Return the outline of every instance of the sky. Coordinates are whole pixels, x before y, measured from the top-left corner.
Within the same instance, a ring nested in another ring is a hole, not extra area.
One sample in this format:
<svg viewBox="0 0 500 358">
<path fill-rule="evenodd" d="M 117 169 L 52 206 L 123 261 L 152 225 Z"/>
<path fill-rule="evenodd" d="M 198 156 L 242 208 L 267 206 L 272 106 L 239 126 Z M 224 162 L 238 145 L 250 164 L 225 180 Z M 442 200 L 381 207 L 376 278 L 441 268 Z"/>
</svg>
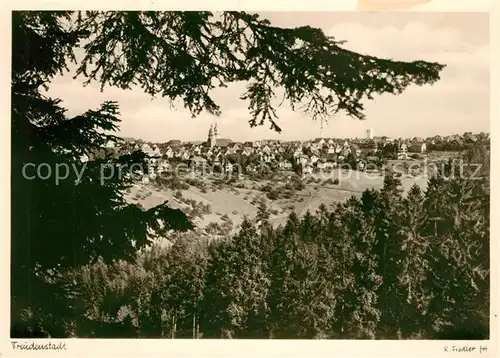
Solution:
<svg viewBox="0 0 500 358">
<path fill-rule="evenodd" d="M 278 111 L 278 125 L 283 129 L 280 134 L 270 130 L 267 123 L 260 127 L 250 128 L 249 123 L 248 103 L 238 98 L 245 90 L 245 83 L 230 84 L 228 88 L 214 90 L 213 97 L 221 107 L 222 115 L 218 118 L 205 113 L 193 119 L 182 106 L 171 107 L 167 99 L 152 99 L 139 89 L 125 90 L 107 87 L 101 92 L 97 83 L 84 87 L 81 79 L 72 80 L 73 72 L 54 78 L 49 89 L 49 95 L 61 98 L 70 117 L 97 107 L 105 100 L 119 101 L 122 122 L 119 135 L 126 137 L 133 137 L 154 142 L 165 142 L 171 139 L 190 141 L 206 140 L 210 124 L 217 122 L 221 137 L 239 141 L 264 139 L 303 140 L 319 137 L 364 137 L 368 128 L 377 136 L 404 137 L 443 135 L 471 132 L 489 132 L 490 92 L 489 15 L 484 13 L 402 12 L 266 12 L 259 15 L 270 20 L 273 25 L 284 27 L 292 27 L 308 25 L 321 28 L 327 34 L 339 40 L 346 40 L 345 48 L 370 55 L 404 61 L 421 60 L 434 61 L 448 65 L 441 73 L 441 80 L 433 85 L 411 86 L 401 95 L 387 95 L 375 96 L 374 100 L 365 102 L 366 121 L 358 121 L 340 113 L 325 123 L 313 122 L 309 116 L 299 112 L 293 112 L 286 103 Z"/>
</svg>

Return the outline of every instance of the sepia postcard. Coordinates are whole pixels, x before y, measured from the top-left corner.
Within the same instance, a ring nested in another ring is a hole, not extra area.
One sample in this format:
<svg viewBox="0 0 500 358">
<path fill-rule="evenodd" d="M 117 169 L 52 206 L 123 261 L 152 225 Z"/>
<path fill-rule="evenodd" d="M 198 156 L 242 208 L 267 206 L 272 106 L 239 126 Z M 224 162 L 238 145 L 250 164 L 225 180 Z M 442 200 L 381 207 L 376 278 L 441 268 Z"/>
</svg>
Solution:
<svg viewBox="0 0 500 358">
<path fill-rule="evenodd" d="M 2 6 L 2 156 L 2 281 L 0 357 L 43 356 L 152 356 L 194 357 L 285 356 L 383 356 L 498 357 L 498 248 L 498 191 L 489 184 L 498 174 L 498 5 L 492 1 L 356 0 L 305 4 L 291 1 L 221 4 L 111 3 L 10 3 Z"/>
</svg>

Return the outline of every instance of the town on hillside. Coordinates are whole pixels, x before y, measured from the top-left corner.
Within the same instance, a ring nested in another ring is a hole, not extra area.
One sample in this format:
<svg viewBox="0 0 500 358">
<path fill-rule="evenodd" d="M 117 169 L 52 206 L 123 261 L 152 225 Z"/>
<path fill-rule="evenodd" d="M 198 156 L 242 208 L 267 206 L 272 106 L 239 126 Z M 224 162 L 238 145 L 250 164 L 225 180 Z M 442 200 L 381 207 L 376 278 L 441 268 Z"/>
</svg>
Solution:
<svg viewBox="0 0 500 358">
<path fill-rule="evenodd" d="M 373 129 L 368 129 L 364 138 L 317 138 L 301 141 L 264 140 L 237 142 L 227 138 L 221 138 L 216 123 L 209 127 L 207 140 L 197 142 L 183 142 L 179 140 L 171 140 L 161 143 L 147 142 L 139 139 L 127 138 L 118 143 L 110 142 L 105 150 L 115 151 L 121 155 L 140 150 L 148 156 L 150 167 L 160 166 L 164 170 L 170 169 L 172 163 L 184 163 L 193 169 L 205 166 L 219 166 L 223 172 L 230 173 L 235 171 L 234 165 L 239 164 L 243 173 L 256 172 L 262 163 L 281 171 L 299 171 L 303 174 L 311 174 L 318 171 L 328 171 L 348 164 L 350 169 L 364 170 L 369 163 L 372 168 L 380 168 L 390 160 L 408 161 L 426 159 L 429 152 L 443 153 L 462 152 L 475 143 L 481 142 L 489 143 L 489 133 L 475 133 L 470 132 L 445 136 L 402 138 L 392 138 L 385 136 L 373 136 Z M 144 176 L 145 181 L 150 180 Z"/>
</svg>

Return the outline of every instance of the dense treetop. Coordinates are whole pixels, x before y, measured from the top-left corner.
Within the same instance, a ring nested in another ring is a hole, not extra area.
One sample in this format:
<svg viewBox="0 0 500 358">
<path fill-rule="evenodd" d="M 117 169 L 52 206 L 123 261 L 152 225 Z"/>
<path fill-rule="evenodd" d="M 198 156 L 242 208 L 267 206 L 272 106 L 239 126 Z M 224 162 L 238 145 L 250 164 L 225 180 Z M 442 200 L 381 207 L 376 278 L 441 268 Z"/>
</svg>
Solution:
<svg viewBox="0 0 500 358">
<path fill-rule="evenodd" d="M 315 118 L 328 119 L 340 110 L 358 119 L 363 119 L 363 100 L 372 98 L 373 94 L 388 93 L 399 94 L 411 84 L 431 84 L 437 80 L 444 65 L 422 61 L 405 62 L 379 58 L 347 50 L 342 47 L 343 42 L 324 34 L 322 30 L 309 27 L 279 28 L 256 15 L 243 12 L 112 12 L 91 11 L 74 13 L 14 13 L 15 26 L 24 27 L 14 43 L 15 73 L 23 72 L 32 67 L 42 71 L 47 77 L 64 68 L 64 56 L 72 57 L 74 45 L 84 48 L 84 58 L 78 62 L 77 75 L 87 83 L 98 81 L 102 87 L 109 85 L 127 89 L 139 85 L 147 94 L 182 100 L 194 116 L 204 110 L 214 114 L 220 114 L 220 108 L 211 97 L 211 90 L 236 81 L 247 81 L 247 91 L 240 97 L 249 100 L 250 125 L 254 126 L 269 121 L 273 129 L 279 131 L 273 98 L 277 89 L 283 90 L 285 100 L 294 108 L 298 106 Z M 35 48 L 48 50 L 46 62 L 33 59 Z"/>
</svg>

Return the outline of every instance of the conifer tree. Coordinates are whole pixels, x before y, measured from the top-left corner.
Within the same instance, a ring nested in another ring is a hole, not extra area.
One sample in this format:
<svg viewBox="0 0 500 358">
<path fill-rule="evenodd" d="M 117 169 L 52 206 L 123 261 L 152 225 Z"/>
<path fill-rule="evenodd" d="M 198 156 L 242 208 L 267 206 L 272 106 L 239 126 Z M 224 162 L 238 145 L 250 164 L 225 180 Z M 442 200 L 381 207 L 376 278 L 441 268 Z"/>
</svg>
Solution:
<svg viewBox="0 0 500 358">
<path fill-rule="evenodd" d="M 197 338 L 199 331 L 199 325 L 201 306 L 205 284 L 205 280 L 207 260 L 206 255 L 201 246 L 195 242 L 188 242 L 185 240 L 177 240 L 169 250 L 167 257 L 169 264 L 167 271 L 162 274 L 168 277 L 162 288 L 162 304 L 168 309 L 171 320 L 175 325 L 169 324 L 171 336 L 179 338 Z"/>
<path fill-rule="evenodd" d="M 379 328 L 383 334 L 387 334 L 394 337 L 397 333 L 398 327 L 398 317 L 400 314 L 400 305 L 397 290 L 397 276 L 401 266 L 401 257 L 403 249 L 403 238 L 404 234 L 401 229 L 403 208 L 401 192 L 400 188 L 401 184 L 400 180 L 395 177 L 393 173 L 390 173 L 384 177 L 384 185 L 376 202 L 374 214 L 368 219 L 375 230 L 375 241 L 374 248 L 378 261 L 376 272 L 382 279 L 382 283 L 378 291 L 378 307 L 382 313 Z"/>
<path fill-rule="evenodd" d="M 342 333 L 361 338 L 374 338 L 380 316 L 380 312 L 377 306 L 378 300 L 377 291 L 381 283 L 381 277 L 377 272 L 378 257 L 374 248 L 376 237 L 375 229 L 371 223 L 363 219 L 362 206 L 358 199 L 353 197 L 344 204 L 344 211 L 341 218 L 341 223 L 345 228 L 344 234 L 349 242 L 347 248 L 350 261 L 345 263 L 346 272 L 351 273 L 342 289 L 342 312 L 337 313 L 342 316 Z"/>
<path fill-rule="evenodd" d="M 266 204 L 264 200 L 262 200 L 259 205 L 257 212 L 256 218 L 255 218 L 259 226 L 259 228 L 262 234 L 266 229 L 267 231 L 269 228 L 270 223 L 269 222 L 270 214 Z"/>
<path fill-rule="evenodd" d="M 300 230 L 301 240 L 304 241 L 312 242 L 316 242 L 318 233 L 317 231 L 318 227 L 317 227 L 315 218 L 313 216 L 308 209 L 304 215 L 304 216 L 301 221 L 300 226 Z"/>
<path fill-rule="evenodd" d="M 238 324 L 239 332 L 239 336 L 243 338 L 263 338 L 268 336 L 268 309 L 266 301 L 270 284 L 270 280 L 269 275 L 265 252 L 267 248 L 262 246 L 260 238 L 253 225 L 248 220 L 243 221 L 240 233 L 234 239 L 234 248 L 236 256 L 238 259 L 235 263 L 235 269 L 238 274 L 237 290 L 237 294 L 234 298 L 235 302 L 242 310 L 242 316 Z"/>
<path fill-rule="evenodd" d="M 489 184 L 487 179 L 474 179 L 460 176 L 459 167 L 445 167 L 448 179 L 444 180 L 442 175 L 430 180 L 426 194 L 426 209 L 428 217 L 424 231 L 430 238 L 430 248 L 428 255 L 429 268 L 426 284 L 432 294 L 429 305 L 429 327 L 438 337 L 459 337 L 463 339 L 484 339 L 488 334 L 489 284 Z"/>
<path fill-rule="evenodd" d="M 294 211 L 289 216 L 286 224 L 282 231 L 277 233 L 275 243 L 270 256 L 270 263 L 269 268 L 271 283 L 267 299 L 268 305 L 270 311 L 269 316 L 270 336 L 273 338 L 285 338 L 290 335 L 286 322 L 288 318 L 288 293 L 287 288 L 291 278 L 291 272 L 295 255 L 297 250 L 298 242 L 297 232 L 300 224 L 299 219 Z"/>
<path fill-rule="evenodd" d="M 424 197 L 419 185 L 414 184 L 410 189 L 404 201 L 404 211 L 401 229 L 403 236 L 401 251 L 398 260 L 399 266 L 397 274 L 398 281 L 396 285 L 397 305 L 397 310 L 394 315 L 403 337 L 407 337 L 413 335 L 422 337 L 425 324 L 425 318 L 428 308 L 430 296 L 430 292 L 426 284 L 426 278 L 428 274 L 428 251 L 430 247 L 429 237 L 423 234 L 422 230 L 425 224 Z"/>
</svg>

